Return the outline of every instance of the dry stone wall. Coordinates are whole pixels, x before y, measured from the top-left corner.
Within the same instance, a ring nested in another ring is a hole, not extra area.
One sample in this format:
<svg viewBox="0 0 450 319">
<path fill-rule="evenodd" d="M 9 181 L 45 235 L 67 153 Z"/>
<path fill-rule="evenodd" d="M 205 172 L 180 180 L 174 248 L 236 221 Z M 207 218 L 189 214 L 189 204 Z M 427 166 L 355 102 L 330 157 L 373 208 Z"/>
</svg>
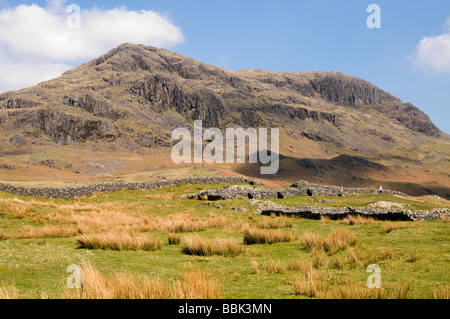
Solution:
<svg viewBox="0 0 450 319">
<path fill-rule="evenodd" d="M 335 220 L 346 218 L 350 215 L 360 215 L 364 217 L 370 217 L 377 220 L 410 221 L 416 220 L 425 221 L 437 220 L 441 219 L 441 215 L 450 215 L 450 209 L 444 208 L 434 209 L 430 211 L 426 210 L 392 209 L 382 209 L 362 207 L 331 207 L 309 206 L 305 206 L 289 207 L 285 206 L 283 207 L 271 207 L 262 211 L 261 214 L 269 216 L 273 214 L 280 216 L 285 216 L 309 219 L 319 219 L 323 216 Z"/>
<path fill-rule="evenodd" d="M 106 193 L 123 190 L 148 190 L 157 189 L 169 186 L 175 186 L 189 184 L 232 184 L 241 183 L 253 185 L 263 184 L 258 181 L 241 177 L 227 177 L 217 176 L 215 177 L 194 177 L 173 179 L 149 181 L 145 182 L 110 182 L 71 187 L 32 187 L 18 186 L 4 183 L 0 183 L 0 191 L 22 196 L 28 196 L 69 199 L 86 196 L 96 193 Z"/>
</svg>

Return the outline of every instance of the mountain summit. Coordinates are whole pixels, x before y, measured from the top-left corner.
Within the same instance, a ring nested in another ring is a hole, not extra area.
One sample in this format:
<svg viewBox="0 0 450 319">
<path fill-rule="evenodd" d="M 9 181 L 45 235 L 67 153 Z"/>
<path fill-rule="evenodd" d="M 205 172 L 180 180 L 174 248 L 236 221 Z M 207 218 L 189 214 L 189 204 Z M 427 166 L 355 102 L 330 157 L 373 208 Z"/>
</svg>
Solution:
<svg viewBox="0 0 450 319">
<path fill-rule="evenodd" d="M 168 154 L 164 150 L 173 145 L 170 136 L 172 130 L 179 127 L 192 127 L 193 119 L 202 119 L 204 127 L 279 127 L 281 136 L 281 153 L 286 165 L 284 171 L 309 169 L 319 182 L 338 181 L 339 177 L 335 171 L 353 165 L 356 169 L 372 163 L 386 167 L 414 165 L 413 170 L 424 171 L 423 165 L 432 165 L 449 152 L 449 136 L 438 129 L 422 111 L 410 103 L 406 103 L 364 80 L 337 72 L 272 72 L 260 70 L 245 70 L 231 71 L 199 62 L 170 51 L 142 45 L 123 44 L 100 57 L 66 72 L 58 78 L 24 89 L 0 94 L 0 151 L 19 167 L 24 163 L 40 164 L 35 155 L 51 148 L 57 153 L 76 153 L 94 156 L 97 151 L 126 154 L 124 158 L 155 153 Z M 448 160 L 444 160 L 432 168 L 439 175 L 448 168 Z M 77 163 L 64 163 L 72 171 Z M 45 157 L 42 161 L 59 159 Z"/>
</svg>

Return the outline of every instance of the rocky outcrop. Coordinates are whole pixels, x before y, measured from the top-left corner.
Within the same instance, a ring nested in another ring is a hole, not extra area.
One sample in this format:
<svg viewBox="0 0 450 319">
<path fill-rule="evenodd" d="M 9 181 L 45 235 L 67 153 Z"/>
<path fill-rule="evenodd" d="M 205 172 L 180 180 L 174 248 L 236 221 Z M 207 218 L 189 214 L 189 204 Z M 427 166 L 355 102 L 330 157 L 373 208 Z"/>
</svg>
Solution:
<svg viewBox="0 0 450 319">
<path fill-rule="evenodd" d="M 73 115 L 57 109 L 41 109 L 25 113 L 9 114 L 13 119 L 15 127 L 26 128 L 40 129 L 49 137 L 54 141 L 63 145 L 68 145 L 73 142 L 78 143 L 89 140 L 102 139 L 113 139 L 117 137 L 118 133 L 116 128 L 113 123 L 107 120 L 99 119 L 92 119 L 86 118 L 80 115 Z"/>
<path fill-rule="evenodd" d="M 147 101 L 152 105 L 158 107 L 161 111 L 170 109 L 174 110 L 188 119 L 193 121 L 199 119 L 203 121 L 205 126 L 218 127 L 222 126 L 226 109 L 222 101 L 214 93 L 207 89 L 202 89 L 189 93 L 185 92 L 182 88 L 169 79 L 156 75 L 145 80 L 145 81 L 134 84 L 130 89 L 131 92 Z"/>
<path fill-rule="evenodd" d="M 13 98 L 9 98 L 10 93 L 6 93 L 1 96 L 0 97 L 0 109 L 16 109 L 33 108 L 38 106 L 41 104 L 38 102 L 22 98 L 15 97 Z"/>
<path fill-rule="evenodd" d="M 118 119 L 123 118 L 129 115 L 128 111 L 118 109 L 111 104 L 111 102 L 105 101 L 104 98 L 97 97 L 97 98 L 90 94 L 86 94 L 76 98 L 65 96 L 63 102 L 63 103 L 69 105 L 73 107 L 77 107 L 81 108 L 94 115 L 111 119 Z"/>
<path fill-rule="evenodd" d="M 311 119 L 316 122 L 325 121 L 334 124 L 338 123 L 338 118 L 337 114 L 332 113 L 328 112 L 323 112 L 312 110 L 302 107 L 294 107 L 286 105 L 277 104 L 269 106 L 263 108 L 266 112 L 275 114 L 279 115 L 283 115 L 287 116 L 292 119 L 301 119 L 299 120 Z"/>
<path fill-rule="evenodd" d="M 313 72 L 310 82 L 315 91 L 324 99 L 330 102 L 333 102 L 339 105 L 346 106 L 370 105 L 397 102 L 401 101 L 399 99 L 384 91 L 378 88 L 372 84 L 364 80 L 355 78 L 341 73 L 333 72 Z"/>
<path fill-rule="evenodd" d="M 396 112 L 395 118 L 402 124 L 408 128 L 414 131 L 422 133 L 429 136 L 436 137 L 441 137 L 441 131 L 433 124 L 428 116 L 419 109 L 410 103 L 406 103 L 395 107 Z"/>
<path fill-rule="evenodd" d="M 20 135 L 15 135 L 11 137 L 9 141 L 11 144 L 17 147 L 21 147 L 27 145 L 28 143 L 28 142 L 25 138 Z"/>
<path fill-rule="evenodd" d="M 238 183 L 242 183 L 254 185 L 261 185 L 262 183 L 258 181 L 241 177 L 218 177 L 194 177 L 173 179 L 149 181 L 147 182 L 114 182 L 88 185 L 84 186 L 70 187 L 30 187 L 18 186 L 4 183 L 0 183 L 0 191 L 6 192 L 21 196 L 29 196 L 53 198 L 68 199 L 91 195 L 95 193 L 106 193 L 123 190 L 148 190 L 157 189 L 169 186 L 175 186 L 189 184 L 205 184 Z"/>
</svg>

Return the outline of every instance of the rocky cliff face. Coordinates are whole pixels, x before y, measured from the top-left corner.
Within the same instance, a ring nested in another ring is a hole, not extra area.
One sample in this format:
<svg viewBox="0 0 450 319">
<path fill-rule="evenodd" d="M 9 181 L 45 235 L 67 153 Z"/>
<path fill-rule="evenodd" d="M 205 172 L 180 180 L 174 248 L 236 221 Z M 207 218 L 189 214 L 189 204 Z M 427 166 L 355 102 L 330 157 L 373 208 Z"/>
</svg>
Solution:
<svg viewBox="0 0 450 319">
<path fill-rule="evenodd" d="M 334 72 L 277 73 L 258 70 L 231 71 L 208 65 L 166 50 L 140 45 L 123 44 L 100 57 L 67 72 L 58 78 L 27 89 L 0 94 L 0 131 L 11 132 L 29 137 L 45 136 L 52 141 L 63 145 L 81 144 L 87 141 L 96 140 L 112 143 L 119 140 L 132 141 L 135 145 L 126 149 L 145 149 L 170 146 L 170 131 L 179 126 L 191 127 L 194 119 L 204 120 L 204 126 L 224 128 L 230 126 L 259 127 L 280 127 L 290 140 L 303 139 L 318 143 L 323 150 L 340 148 L 343 154 L 356 150 L 361 154 L 372 154 L 395 148 L 401 149 L 405 140 L 414 144 L 416 140 L 429 137 L 448 139 L 447 135 L 441 132 L 421 110 L 411 104 L 405 104 L 399 99 L 364 80 Z"/>
</svg>

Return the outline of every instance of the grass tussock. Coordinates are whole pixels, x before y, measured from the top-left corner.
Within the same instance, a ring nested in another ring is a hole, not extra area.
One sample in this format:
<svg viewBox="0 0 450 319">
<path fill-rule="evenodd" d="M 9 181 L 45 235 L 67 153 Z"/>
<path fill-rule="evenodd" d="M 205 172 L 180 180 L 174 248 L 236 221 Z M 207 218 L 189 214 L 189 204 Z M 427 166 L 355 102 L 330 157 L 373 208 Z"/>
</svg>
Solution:
<svg viewBox="0 0 450 319">
<path fill-rule="evenodd" d="M 327 252 L 331 255 L 343 250 L 349 246 L 354 246 L 357 242 L 357 237 L 353 234 L 349 232 L 345 229 L 338 229 L 331 232 L 327 238 L 314 234 L 310 232 L 305 233 L 303 237 L 303 244 L 307 251 L 312 252 L 318 252 L 323 251 Z"/>
<path fill-rule="evenodd" d="M 393 231 L 415 227 L 417 228 L 420 227 L 420 223 L 416 221 L 417 222 L 412 223 L 404 222 L 385 222 L 383 225 L 383 232 L 385 233 L 389 233 Z"/>
<path fill-rule="evenodd" d="M 91 263 L 87 262 L 82 265 L 82 271 L 81 282 L 82 288 L 78 289 L 64 289 L 65 297 L 71 299 L 186 299 L 213 299 L 224 298 L 223 290 L 220 284 L 213 279 L 208 277 L 201 269 L 195 268 L 186 268 L 182 274 L 181 279 L 172 283 L 156 278 L 150 278 L 146 276 L 142 278 L 138 278 L 127 272 L 122 272 L 111 277 L 107 277 L 101 274 Z"/>
<path fill-rule="evenodd" d="M 162 241 L 160 238 L 152 237 L 146 235 L 123 233 L 103 233 L 99 234 L 83 234 L 76 238 L 80 248 L 90 249 L 111 250 L 124 251 L 128 250 L 135 251 L 154 251 L 162 247 Z"/>
<path fill-rule="evenodd" d="M 446 285 L 441 285 L 433 291 L 433 298 L 436 299 L 450 299 L 450 288 L 449 284 L 444 284 Z"/>
<path fill-rule="evenodd" d="M 0 299 L 19 299 L 20 297 L 17 288 L 13 285 L 11 286 L 0 286 Z"/>
<path fill-rule="evenodd" d="M 181 280 L 178 280 L 175 284 L 172 291 L 172 297 L 175 299 L 221 299 L 225 298 L 224 294 L 223 289 L 219 282 L 212 278 L 207 276 L 200 268 L 193 268 L 189 267 L 183 272 Z"/>
<path fill-rule="evenodd" d="M 185 245 L 182 249 L 183 253 L 191 255 L 205 256 L 220 255 L 225 256 L 229 256 L 233 257 L 243 253 L 246 249 L 235 240 L 228 237 L 228 239 L 218 238 L 214 240 L 208 240 L 196 235 L 185 237 Z"/>
<path fill-rule="evenodd" d="M 299 276 L 294 277 L 290 282 L 295 294 L 300 295 L 306 296 L 312 298 L 327 299 L 332 298 L 331 288 L 330 288 L 329 284 L 322 280 L 321 273 L 311 268 L 305 273 Z"/>
<path fill-rule="evenodd" d="M 409 283 L 401 283 L 397 285 L 390 289 L 378 288 L 374 288 L 370 289 L 364 284 L 358 285 L 351 282 L 345 278 L 339 281 L 339 288 L 335 294 L 334 298 L 346 299 L 406 299 L 410 298 L 411 288 Z"/>
<path fill-rule="evenodd" d="M 260 271 L 260 267 L 258 262 L 253 260 L 250 263 L 251 271 L 252 269 L 253 274 L 258 274 Z"/>
<path fill-rule="evenodd" d="M 272 244 L 276 243 L 289 242 L 297 239 L 296 235 L 286 232 L 282 231 L 278 229 L 274 231 L 272 230 L 263 230 L 255 229 L 248 226 L 243 227 L 244 245 L 263 244 Z"/>
<path fill-rule="evenodd" d="M 420 260 L 420 255 L 417 249 L 413 249 L 409 251 L 407 261 L 410 262 L 416 262 Z"/>
<path fill-rule="evenodd" d="M 167 201 L 174 200 L 175 198 L 175 194 L 173 193 L 168 193 L 164 194 L 150 194 L 145 196 L 146 199 L 155 200 Z"/>
<path fill-rule="evenodd" d="M 169 245 L 176 245 L 180 244 L 181 240 L 180 235 L 176 233 L 168 233 L 168 241 Z"/>
<path fill-rule="evenodd" d="M 303 273 L 305 273 L 313 267 L 311 260 L 307 259 L 293 259 L 289 264 L 287 268 L 290 271 L 299 271 Z"/>
<path fill-rule="evenodd" d="M 331 223 L 332 219 L 331 221 L 330 217 L 322 215 L 321 216 L 320 220 L 321 224 L 327 224 Z"/>
<path fill-rule="evenodd" d="M 357 285 L 349 281 L 344 279 L 345 280 L 340 280 L 339 287 L 336 293 L 336 297 L 340 299 L 386 299 L 387 297 L 386 293 L 383 288 L 374 288 L 370 289 L 365 285 Z"/>
<path fill-rule="evenodd" d="M 375 219 L 374 219 L 370 217 L 365 217 L 358 214 L 359 215 L 348 215 L 348 217 L 340 221 L 340 223 L 343 223 L 349 225 L 361 225 L 374 224 L 376 223 Z"/>
<path fill-rule="evenodd" d="M 269 273 L 270 274 L 282 274 L 286 272 L 287 271 L 287 267 L 279 260 L 276 261 L 270 260 L 267 262 L 261 263 L 253 262 L 251 263 L 251 267 L 254 273 L 256 273 L 260 271 L 265 271 Z"/>
<path fill-rule="evenodd" d="M 267 218 L 267 217 L 263 219 L 264 220 L 256 224 L 256 227 L 260 229 L 274 229 L 285 228 L 289 228 L 293 226 L 293 220 L 287 217 L 276 217 L 273 213 L 271 216 Z"/>
<path fill-rule="evenodd" d="M 440 216 L 443 223 L 449 223 L 450 221 L 450 216 L 448 215 L 441 214 L 443 215 Z"/>
<path fill-rule="evenodd" d="M 329 262 L 329 266 L 331 269 L 342 270 L 344 267 L 344 262 L 340 256 L 338 255 L 337 255 Z"/>
<path fill-rule="evenodd" d="M 42 238 L 66 238 L 76 236 L 78 233 L 78 228 L 74 225 L 46 225 L 42 227 L 37 227 L 27 226 L 22 229 L 14 234 L 7 237 L 13 239 L 19 239 Z"/>
<path fill-rule="evenodd" d="M 15 198 L 13 199 L 0 199 L 0 210 L 6 213 L 11 214 L 14 219 L 20 219 L 31 218 L 37 213 L 31 204 L 19 199 Z"/>
</svg>

